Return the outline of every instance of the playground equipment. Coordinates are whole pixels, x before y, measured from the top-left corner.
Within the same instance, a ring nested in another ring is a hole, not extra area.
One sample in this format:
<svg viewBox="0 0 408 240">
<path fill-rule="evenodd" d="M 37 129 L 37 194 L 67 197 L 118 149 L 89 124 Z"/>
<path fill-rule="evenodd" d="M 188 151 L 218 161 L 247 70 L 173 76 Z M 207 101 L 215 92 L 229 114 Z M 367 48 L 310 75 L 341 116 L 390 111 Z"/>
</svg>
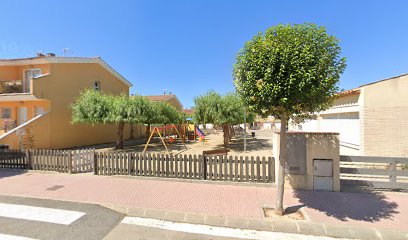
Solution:
<svg viewBox="0 0 408 240">
<path fill-rule="evenodd" d="M 204 140 L 205 139 L 205 135 L 198 127 L 197 125 L 195 128 L 196 133 L 200 138 Z"/>
<path fill-rule="evenodd" d="M 157 133 L 166 150 L 167 151 L 168 151 L 168 147 L 165 140 L 167 130 L 170 129 L 170 133 L 168 134 L 169 138 L 169 142 L 170 144 L 174 142 L 175 140 L 176 139 L 172 137 L 173 129 L 177 134 L 177 135 L 181 140 L 186 149 L 188 149 L 187 146 L 186 146 L 182 136 L 175 125 L 174 124 L 170 124 L 172 125 L 161 127 L 159 127 L 155 126 L 151 132 L 150 136 L 144 148 L 143 153 L 146 151 L 149 145 L 149 144 L 155 133 Z M 163 135 L 160 133 L 163 132 Z"/>
</svg>

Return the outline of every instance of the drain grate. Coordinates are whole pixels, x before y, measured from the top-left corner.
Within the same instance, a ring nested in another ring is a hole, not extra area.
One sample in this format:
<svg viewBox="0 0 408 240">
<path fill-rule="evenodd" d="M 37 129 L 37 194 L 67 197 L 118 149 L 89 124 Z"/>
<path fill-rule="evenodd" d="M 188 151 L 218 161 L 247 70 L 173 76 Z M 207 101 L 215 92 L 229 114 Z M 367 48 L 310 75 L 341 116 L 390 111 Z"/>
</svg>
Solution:
<svg viewBox="0 0 408 240">
<path fill-rule="evenodd" d="M 65 187 L 61 185 L 55 185 L 51 187 L 46 189 L 46 190 L 51 191 L 55 191 L 59 189 Z"/>
</svg>

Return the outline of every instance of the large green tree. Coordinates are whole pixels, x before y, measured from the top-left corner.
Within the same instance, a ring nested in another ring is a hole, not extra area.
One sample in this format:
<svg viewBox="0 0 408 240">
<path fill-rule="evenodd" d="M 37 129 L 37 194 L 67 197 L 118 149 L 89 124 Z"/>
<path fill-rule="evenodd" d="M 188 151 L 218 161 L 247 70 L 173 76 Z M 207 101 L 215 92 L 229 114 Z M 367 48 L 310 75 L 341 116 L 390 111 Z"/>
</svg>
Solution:
<svg viewBox="0 0 408 240">
<path fill-rule="evenodd" d="M 199 96 L 194 99 L 195 103 L 193 119 L 195 123 L 204 125 L 208 123 L 211 123 L 215 125 L 221 126 L 223 130 L 224 142 L 225 147 L 227 147 L 232 134 L 231 130 L 231 126 L 238 124 L 243 123 L 244 117 L 244 106 L 239 96 L 235 93 L 229 93 L 223 96 L 213 91 L 211 91 L 203 95 Z"/>
<path fill-rule="evenodd" d="M 296 24 L 294 25 L 278 25 L 267 29 L 265 33 L 260 33 L 254 36 L 250 41 L 246 42 L 242 50 L 238 53 L 236 63 L 234 67 L 234 83 L 239 94 L 247 106 L 256 113 L 263 116 L 272 115 L 281 120 L 280 141 L 280 147 L 277 202 L 275 210 L 278 215 L 284 214 L 283 203 L 285 167 L 286 157 L 286 130 L 288 119 L 294 119 L 298 121 L 311 117 L 314 113 L 327 109 L 332 102 L 334 93 L 338 92 L 338 84 L 340 76 L 346 67 L 345 58 L 341 56 L 341 50 L 338 39 L 328 34 L 325 28 L 314 24 Z"/>
<path fill-rule="evenodd" d="M 146 99 L 140 96 L 129 97 L 128 95 L 123 94 L 119 96 L 109 95 L 93 90 L 84 90 L 72 105 L 72 123 L 89 123 L 93 125 L 100 124 L 117 124 L 118 128 L 117 133 L 117 137 L 116 148 L 123 149 L 123 143 L 124 139 L 123 134 L 124 127 L 126 123 L 143 123 L 147 121 L 147 112 L 150 102 Z"/>
</svg>

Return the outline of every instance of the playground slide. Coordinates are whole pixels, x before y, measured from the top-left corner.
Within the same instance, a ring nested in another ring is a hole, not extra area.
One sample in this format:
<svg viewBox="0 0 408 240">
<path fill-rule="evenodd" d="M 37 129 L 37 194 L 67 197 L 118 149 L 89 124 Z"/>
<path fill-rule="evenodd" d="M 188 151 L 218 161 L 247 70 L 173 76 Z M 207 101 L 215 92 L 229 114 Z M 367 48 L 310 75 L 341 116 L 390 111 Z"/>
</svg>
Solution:
<svg viewBox="0 0 408 240">
<path fill-rule="evenodd" d="M 200 137 L 205 138 L 205 134 L 197 127 L 196 128 L 196 134 Z"/>
</svg>

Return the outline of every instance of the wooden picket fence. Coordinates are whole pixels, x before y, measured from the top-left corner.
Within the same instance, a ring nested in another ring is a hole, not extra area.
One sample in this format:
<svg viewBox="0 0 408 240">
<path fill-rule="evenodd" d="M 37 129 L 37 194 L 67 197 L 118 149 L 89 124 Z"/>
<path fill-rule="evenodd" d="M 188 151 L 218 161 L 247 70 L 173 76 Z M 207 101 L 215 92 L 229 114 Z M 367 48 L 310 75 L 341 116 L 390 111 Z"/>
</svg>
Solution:
<svg viewBox="0 0 408 240">
<path fill-rule="evenodd" d="M 0 168 L 20 169 L 25 169 L 28 167 L 26 153 L 18 150 L 8 150 L 4 149 L 6 150 L 0 150 Z"/>
<path fill-rule="evenodd" d="M 209 180 L 226 181 L 249 182 L 273 182 L 275 178 L 274 173 L 274 158 L 256 157 L 219 156 L 191 155 L 153 154 L 146 154 L 123 152 L 99 152 L 95 154 L 95 160 L 94 173 L 97 175 L 130 175 L 152 177 L 159 177 L 176 178 Z"/>
<path fill-rule="evenodd" d="M 127 175 L 153 177 L 158 177 L 223 181 L 248 182 L 274 182 L 275 178 L 275 160 L 271 157 L 251 157 L 215 155 L 188 155 L 156 154 L 144 154 L 133 152 L 97 152 L 93 149 L 77 150 L 36 150 L 17 151 L 15 150 L 0 150 L 0 168 L 14 168 L 61 172 L 64 173 L 76 173 L 93 172 L 97 175 Z"/>
<path fill-rule="evenodd" d="M 75 173 L 92 172 L 93 170 L 94 149 L 74 150 L 57 150 L 36 149 L 32 150 L 21 151 L 17 150 L 0 150 L 0 168 L 9 168 L 28 169 L 48 171 L 53 171 L 65 173 Z"/>
</svg>

